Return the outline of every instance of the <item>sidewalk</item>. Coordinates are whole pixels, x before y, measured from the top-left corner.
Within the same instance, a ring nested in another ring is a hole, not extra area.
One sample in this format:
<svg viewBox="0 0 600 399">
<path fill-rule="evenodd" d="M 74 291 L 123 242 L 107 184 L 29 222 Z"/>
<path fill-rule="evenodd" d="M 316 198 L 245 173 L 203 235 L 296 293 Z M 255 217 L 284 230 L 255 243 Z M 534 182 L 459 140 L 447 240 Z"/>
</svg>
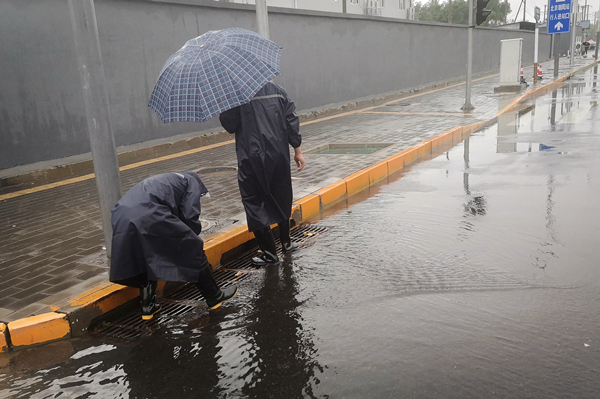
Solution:
<svg viewBox="0 0 600 399">
<path fill-rule="evenodd" d="M 31 187 L 0 187 L 0 352 L 63 338 L 84 334 L 93 319 L 137 297 L 138 291 L 107 283 L 108 269 L 94 175 L 84 175 Z M 417 147 L 410 157 L 398 158 L 401 168 L 419 156 L 430 154 L 440 143 L 455 144 L 482 124 L 494 119 L 498 113 L 532 91 L 551 82 L 553 61 L 543 63 L 544 79 L 534 86 L 531 82 L 532 66 L 523 71 L 530 86 L 520 93 L 493 93 L 498 81 L 497 75 L 474 79 L 470 101 L 476 108 L 469 114 L 460 110 L 465 100 L 465 82 L 438 86 L 411 93 L 400 93 L 359 106 L 353 105 L 317 117 L 305 116 L 301 125 L 307 167 L 299 174 L 292 169 L 295 205 L 293 217 L 298 223 L 328 206 L 365 188 L 392 172 L 384 161 L 403 151 Z M 218 265 L 222 254 L 254 238 L 246 231 L 244 214 L 237 185 L 236 159 L 233 137 L 220 135 L 220 139 L 211 144 L 123 166 L 121 175 L 124 192 L 139 181 L 156 174 L 173 171 L 199 170 L 212 197 L 202 201 L 203 236 L 211 264 Z M 336 144 L 382 145 L 382 149 L 373 153 L 335 154 L 322 152 Z M 577 59 L 573 67 L 565 57 L 560 64 L 560 77 L 592 64 L 594 59 Z M 380 175 L 379 167 L 373 165 L 385 165 L 385 175 Z"/>
</svg>

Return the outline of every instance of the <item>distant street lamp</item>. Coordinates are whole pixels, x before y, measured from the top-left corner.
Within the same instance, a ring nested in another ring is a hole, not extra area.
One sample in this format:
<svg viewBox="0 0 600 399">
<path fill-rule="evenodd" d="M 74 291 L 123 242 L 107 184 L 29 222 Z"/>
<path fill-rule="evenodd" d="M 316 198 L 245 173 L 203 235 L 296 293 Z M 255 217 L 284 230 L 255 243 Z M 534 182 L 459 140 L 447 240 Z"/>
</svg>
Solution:
<svg viewBox="0 0 600 399">
<path fill-rule="evenodd" d="M 473 0 L 469 0 L 468 3 L 468 40 L 467 63 L 466 90 L 466 97 L 464 105 L 460 108 L 464 111 L 470 111 L 474 108 L 470 101 L 471 93 L 472 68 L 473 46 Z"/>
</svg>

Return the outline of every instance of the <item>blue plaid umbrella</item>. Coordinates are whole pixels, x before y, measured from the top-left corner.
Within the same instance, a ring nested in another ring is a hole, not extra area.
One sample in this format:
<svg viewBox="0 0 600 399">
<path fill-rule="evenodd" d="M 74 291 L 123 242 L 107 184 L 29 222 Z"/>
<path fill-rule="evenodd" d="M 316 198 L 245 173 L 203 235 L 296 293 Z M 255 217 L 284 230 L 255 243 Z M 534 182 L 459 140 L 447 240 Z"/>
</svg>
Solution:
<svg viewBox="0 0 600 399">
<path fill-rule="evenodd" d="M 192 121 L 203 122 L 222 112 L 248 102 L 266 83 L 279 74 L 282 47 L 270 41 L 257 33 L 239 28 L 230 28 L 218 31 L 210 31 L 189 41 L 166 61 L 151 95 L 149 105 L 159 116 L 163 122 Z"/>
</svg>

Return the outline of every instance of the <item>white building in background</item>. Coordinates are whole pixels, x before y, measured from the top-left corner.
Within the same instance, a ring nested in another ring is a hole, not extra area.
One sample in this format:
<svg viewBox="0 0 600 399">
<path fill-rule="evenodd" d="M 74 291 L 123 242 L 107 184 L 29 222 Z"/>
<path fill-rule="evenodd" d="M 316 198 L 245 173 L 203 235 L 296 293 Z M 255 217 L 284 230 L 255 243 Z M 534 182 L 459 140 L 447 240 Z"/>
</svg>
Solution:
<svg viewBox="0 0 600 399">
<path fill-rule="evenodd" d="M 267 0 L 267 5 L 269 6 L 311 10 L 353 14 L 374 15 L 384 17 L 404 19 L 415 19 L 413 0 Z M 233 3 L 248 4 L 255 4 L 255 0 L 213 0 Z"/>
</svg>

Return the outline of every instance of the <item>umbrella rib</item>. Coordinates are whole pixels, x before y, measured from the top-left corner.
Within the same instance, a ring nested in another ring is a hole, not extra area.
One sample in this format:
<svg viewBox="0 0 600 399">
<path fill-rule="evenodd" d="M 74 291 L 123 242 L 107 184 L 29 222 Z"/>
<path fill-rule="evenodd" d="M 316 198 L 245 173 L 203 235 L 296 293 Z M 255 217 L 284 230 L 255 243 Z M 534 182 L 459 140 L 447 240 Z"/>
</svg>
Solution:
<svg viewBox="0 0 600 399">
<path fill-rule="evenodd" d="M 206 51 L 206 54 L 210 63 L 211 67 L 216 71 L 216 66 L 213 60 L 212 54 L 210 51 Z M 212 86 L 210 85 L 208 85 L 208 88 L 209 86 L 212 97 L 215 99 L 216 102 L 217 96 Z M 205 71 L 204 67 L 204 63 L 201 63 L 202 69 L 203 67 L 203 72 Z"/>
<path fill-rule="evenodd" d="M 151 96 L 149 107 L 159 114 L 163 122 L 184 121 L 196 121 L 203 122 L 220 112 L 248 102 L 261 88 L 267 82 L 279 74 L 279 65 L 282 48 L 272 42 L 264 43 L 262 36 L 258 41 L 258 34 L 238 28 L 232 28 L 219 31 L 212 31 L 190 40 L 177 52 L 170 57 L 163 67 Z M 218 38 L 222 32 L 225 39 Z"/>
</svg>

